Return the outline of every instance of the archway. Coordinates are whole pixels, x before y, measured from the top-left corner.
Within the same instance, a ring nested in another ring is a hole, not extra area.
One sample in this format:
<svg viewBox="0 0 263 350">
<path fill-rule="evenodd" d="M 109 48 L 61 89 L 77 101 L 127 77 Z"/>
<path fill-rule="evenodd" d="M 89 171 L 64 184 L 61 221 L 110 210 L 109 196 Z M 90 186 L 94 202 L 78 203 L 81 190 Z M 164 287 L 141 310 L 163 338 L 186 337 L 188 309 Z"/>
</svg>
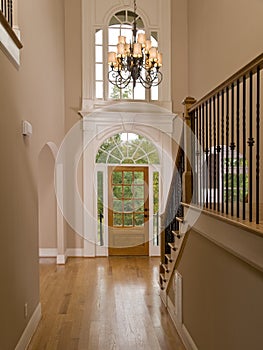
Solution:
<svg viewBox="0 0 263 350">
<path fill-rule="evenodd" d="M 55 161 L 58 150 L 56 145 L 53 142 L 49 142 L 44 145 L 39 154 L 38 161 L 38 206 L 39 228 L 39 257 L 56 257 L 58 264 L 63 264 L 66 262 L 66 258 L 64 240 L 63 217 L 57 205 L 54 182 L 55 182 Z"/>
</svg>

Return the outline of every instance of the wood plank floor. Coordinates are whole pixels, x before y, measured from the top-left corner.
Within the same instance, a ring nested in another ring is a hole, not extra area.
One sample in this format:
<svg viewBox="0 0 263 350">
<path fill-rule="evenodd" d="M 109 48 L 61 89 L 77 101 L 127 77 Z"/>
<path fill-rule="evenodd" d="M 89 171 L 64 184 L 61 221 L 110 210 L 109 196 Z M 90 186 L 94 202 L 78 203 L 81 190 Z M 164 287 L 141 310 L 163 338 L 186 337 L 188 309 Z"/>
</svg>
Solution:
<svg viewBox="0 0 263 350">
<path fill-rule="evenodd" d="M 38 328 L 28 348 L 30 350 L 88 350 L 134 350 L 139 349 L 160 350 L 185 350 L 167 311 L 159 298 L 158 274 L 159 258 L 137 257 L 112 257 L 91 259 L 71 258 L 65 266 L 57 266 L 53 259 L 40 259 L 40 280 L 42 311 L 43 316 Z"/>
</svg>

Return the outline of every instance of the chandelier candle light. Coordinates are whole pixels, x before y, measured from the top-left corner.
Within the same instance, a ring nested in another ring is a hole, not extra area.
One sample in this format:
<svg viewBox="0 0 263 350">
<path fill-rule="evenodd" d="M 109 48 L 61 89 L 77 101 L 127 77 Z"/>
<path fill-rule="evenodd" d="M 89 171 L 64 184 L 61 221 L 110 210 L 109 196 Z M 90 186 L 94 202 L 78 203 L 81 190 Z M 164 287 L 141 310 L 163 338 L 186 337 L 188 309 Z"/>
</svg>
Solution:
<svg viewBox="0 0 263 350">
<path fill-rule="evenodd" d="M 140 82 L 144 87 L 149 89 L 153 86 L 156 86 L 160 84 L 162 80 L 162 74 L 159 69 L 162 67 L 162 54 L 158 52 L 158 47 L 152 47 L 151 40 L 146 40 L 146 34 L 142 33 L 137 33 L 137 29 L 136 20 L 137 16 L 136 11 L 137 7 L 136 4 L 136 0 L 134 0 L 134 7 L 133 36 L 133 43 L 126 43 L 126 36 L 118 36 L 117 52 L 108 52 L 108 63 L 110 67 L 108 75 L 108 80 L 120 89 L 124 89 L 132 80 L 134 89 L 136 85 L 136 81 Z"/>
</svg>

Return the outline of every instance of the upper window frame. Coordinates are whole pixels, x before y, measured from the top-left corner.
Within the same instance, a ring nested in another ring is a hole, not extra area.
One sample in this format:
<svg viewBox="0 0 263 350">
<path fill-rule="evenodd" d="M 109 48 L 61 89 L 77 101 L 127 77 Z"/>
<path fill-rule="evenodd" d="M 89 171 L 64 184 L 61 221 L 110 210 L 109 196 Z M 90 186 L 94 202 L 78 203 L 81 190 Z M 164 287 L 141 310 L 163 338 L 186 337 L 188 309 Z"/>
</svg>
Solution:
<svg viewBox="0 0 263 350">
<path fill-rule="evenodd" d="M 153 93 L 150 89 L 145 89 L 144 87 L 145 97 L 143 98 L 136 98 L 136 94 L 132 90 L 133 98 L 122 98 L 120 91 L 120 98 L 109 98 L 109 89 L 110 83 L 107 78 L 109 69 L 107 62 L 107 54 L 110 48 L 113 48 L 113 45 L 110 45 L 109 40 L 109 28 L 117 24 L 120 24 L 120 27 L 125 26 L 130 26 L 129 30 L 133 30 L 131 28 L 133 24 L 134 18 L 134 14 L 133 10 L 129 9 L 122 9 L 117 11 L 110 17 L 104 27 L 96 27 L 94 33 L 94 99 L 97 101 L 132 101 L 157 102 L 159 99 L 159 88 L 157 85 L 157 92 Z M 97 64 L 101 64 L 101 62 L 97 62 L 96 53 L 96 47 L 98 46 L 96 42 L 96 34 L 98 31 L 102 31 L 102 40 L 103 60 L 102 64 L 103 74 L 103 80 L 96 80 L 97 74 L 96 68 Z M 150 30 L 145 27 L 145 22 L 141 16 L 138 13 L 136 18 L 137 24 L 137 28 L 138 32 L 143 32 L 153 40 L 158 44 L 158 39 L 159 35 L 158 30 Z M 96 91 L 96 87 L 97 83 L 100 84 L 102 83 L 103 88 L 103 92 L 97 95 Z M 124 19 L 123 21 L 116 15 L 120 15 L 121 13 L 125 13 Z M 115 17 L 115 23 L 111 23 Z M 128 18 L 133 18 L 133 20 L 128 20 Z M 116 42 L 114 46 L 116 46 L 117 42 Z M 100 95 L 100 97 L 96 96 Z"/>
</svg>

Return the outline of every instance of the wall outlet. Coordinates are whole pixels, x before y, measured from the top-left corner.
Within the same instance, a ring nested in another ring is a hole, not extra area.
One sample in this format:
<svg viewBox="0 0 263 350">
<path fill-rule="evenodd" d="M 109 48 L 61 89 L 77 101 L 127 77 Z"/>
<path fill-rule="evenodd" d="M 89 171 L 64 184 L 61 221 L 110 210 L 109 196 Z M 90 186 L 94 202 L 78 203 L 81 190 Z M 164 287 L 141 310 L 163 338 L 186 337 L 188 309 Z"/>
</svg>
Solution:
<svg viewBox="0 0 263 350">
<path fill-rule="evenodd" d="M 24 317 L 27 318 L 28 316 L 28 305 L 29 304 L 25 303 L 24 308 Z"/>
</svg>

